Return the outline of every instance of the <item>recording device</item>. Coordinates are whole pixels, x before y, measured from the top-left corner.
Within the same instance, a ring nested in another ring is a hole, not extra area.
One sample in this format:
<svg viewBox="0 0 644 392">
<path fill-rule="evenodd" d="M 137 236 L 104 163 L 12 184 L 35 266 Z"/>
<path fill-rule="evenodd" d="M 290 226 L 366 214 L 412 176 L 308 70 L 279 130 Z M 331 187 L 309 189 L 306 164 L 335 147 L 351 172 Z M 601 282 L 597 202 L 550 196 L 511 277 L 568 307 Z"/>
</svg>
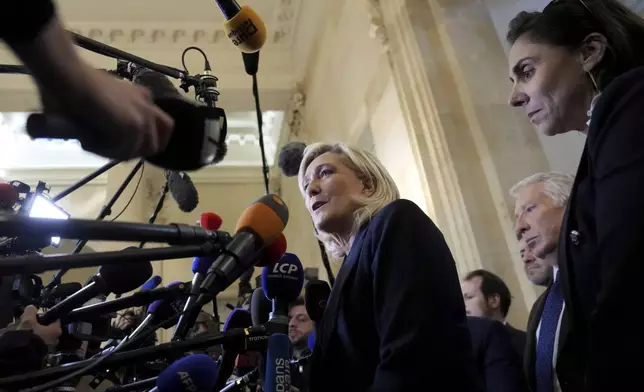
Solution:
<svg viewBox="0 0 644 392">
<path fill-rule="evenodd" d="M 290 303 L 296 300 L 299 296 L 301 292 L 303 283 L 303 268 L 301 262 L 297 256 L 287 252 L 277 263 L 271 266 L 264 267 L 262 274 L 262 288 L 266 297 L 272 301 L 272 310 L 268 321 L 277 327 L 276 332 L 288 334 L 289 315 Z"/>
<path fill-rule="evenodd" d="M 289 391 L 291 386 L 291 366 L 290 362 L 291 344 L 288 334 L 277 334 L 270 335 L 268 342 L 266 372 L 263 388 L 265 392 L 278 392 Z"/>
<path fill-rule="evenodd" d="M 99 273 L 92 278 L 90 283 L 80 290 L 61 302 L 57 304 L 39 317 L 40 324 L 48 325 L 66 315 L 73 309 L 83 304 L 98 295 L 103 294 L 107 295 L 111 293 L 122 294 L 134 290 L 152 276 L 152 267 L 150 262 L 139 262 L 137 263 L 131 263 L 126 271 L 119 267 L 111 266 L 99 267 Z"/>
<path fill-rule="evenodd" d="M 231 241 L 227 244 L 209 269 L 201 288 L 201 292 L 215 295 L 226 288 L 256 261 L 257 253 L 263 248 L 271 244 L 280 237 L 288 221 L 289 216 L 288 209 L 282 199 L 275 195 L 270 194 L 262 197 L 246 209 L 238 220 L 234 235 Z"/>
<path fill-rule="evenodd" d="M 328 283 L 324 281 L 318 280 L 309 283 L 306 287 L 304 299 L 307 313 L 313 322 L 317 322 L 321 320 L 331 293 L 331 289 Z"/>
<path fill-rule="evenodd" d="M 17 190 L 10 184 L 6 183 L 0 183 L 0 210 L 7 211 L 12 211 L 15 205 L 19 200 L 19 194 Z"/>
<path fill-rule="evenodd" d="M 218 377 L 219 367 L 215 361 L 209 356 L 202 354 L 194 354 L 178 360 L 173 363 L 157 377 L 156 387 L 152 388 L 149 392 L 199 392 L 212 391 Z"/>
<path fill-rule="evenodd" d="M 171 195 L 178 205 L 180 210 L 184 212 L 192 212 L 197 207 L 199 200 L 198 192 L 189 175 L 184 172 L 170 170 L 166 170 L 165 174 Z"/>
<path fill-rule="evenodd" d="M 246 6 L 241 6 L 234 0 L 215 0 L 227 21 L 224 24 L 224 30 L 228 37 L 237 48 L 245 53 L 253 53 L 258 51 L 262 48 L 266 41 L 267 35 L 266 27 L 264 23 L 254 10 Z"/>
<path fill-rule="evenodd" d="M 54 287 L 47 297 L 40 305 L 43 308 L 50 308 L 54 306 L 68 297 L 72 295 L 83 288 L 83 284 L 76 282 L 69 282 L 67 283 L 62 283 Z"/>
<path fill-rule="evenodd" d="M 41 194 L 35 194 L 32 199 L 29 213 L 29 217 L 36 218 L 63 219 L 64 220 L 69 219 L 71 215 L 58 206 L 48 198 Z M 51 245 L 56 246 L 60 244 L 61 237 L 53 236 L 55 237 L 51 237 Z"/>
<path fill-rule="evenodd" d="M 304 151 L 306 147 L 305 143 L 297 141 L 293 142 L 290 142 L 283 146 L 278 155 L 278 166 L 286 177 L 292 177 L 297 176 L 304 155 Z"/>
</svg>

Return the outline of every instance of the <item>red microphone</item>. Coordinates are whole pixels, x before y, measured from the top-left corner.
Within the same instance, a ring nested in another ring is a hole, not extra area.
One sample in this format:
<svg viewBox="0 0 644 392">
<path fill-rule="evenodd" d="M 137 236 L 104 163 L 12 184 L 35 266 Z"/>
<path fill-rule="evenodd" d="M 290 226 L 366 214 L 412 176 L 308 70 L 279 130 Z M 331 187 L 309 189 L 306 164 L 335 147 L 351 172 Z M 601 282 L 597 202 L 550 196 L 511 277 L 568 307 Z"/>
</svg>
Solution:
<svg viewBox="0 0 644 392">
<path fill-rule="evenodd" d="M 263 250 L 258 264 L 256 264 L 256 267 L 264 267 L 268 265 L 271 265 L 279 261 L 286 252 L 287 248 L 287 242 L 285 237 L 283 233 L 278 236 L 278 238 L 265 248 Z"/>
<path fill-rule="evenodd" d="M 222 225 L 223 221 L 221 217 L 217 214 L 210 212 L 202 213 L 200 217 L 199 225 L 203 228 L 207 230 L 215 231 L 220 229 Z"/>
<path fill-rule="evenodd" d="M 11 184 L 5 183 L 0 183 L 0 210 L 13 210 L 14 205 L 19 201 L 19 195 L 17 191 Z"/>
</svg>

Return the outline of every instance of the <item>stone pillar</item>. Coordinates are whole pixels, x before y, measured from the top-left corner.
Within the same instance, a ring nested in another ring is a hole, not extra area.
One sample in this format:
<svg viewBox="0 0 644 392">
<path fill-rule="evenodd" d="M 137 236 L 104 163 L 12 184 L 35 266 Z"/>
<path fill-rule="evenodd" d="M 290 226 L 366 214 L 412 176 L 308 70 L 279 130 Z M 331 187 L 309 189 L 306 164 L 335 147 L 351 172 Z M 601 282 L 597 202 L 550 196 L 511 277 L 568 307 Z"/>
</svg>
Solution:
<svg viewBox="0 0 644 392">
<path fill-rule="evenodd" d="M 516 299 L 511 311 L 511 321 L 521 328 L 527 320 L 527 311 L 535 299 L 535 290 L 525 277 L 518 256 L 518 248 L 513 230 L 513 201 L 508 195 L 508 189 L 517 181 L 528 175 L 548 168 L 546 159 L 535 132 L 520 114 L 507 106 L 507 97 L 510 86 L 507 75 L 507 60 L 486 6 L 482 1 L 448 0 L 368 0 L 374 35 L 383 45 L 388 55 L 412 150 L 422 174 L 423 187 L 431 208 L 429 213 L 443 231 L 456 259 L 461 274 L 476 268 L 486 268 L 500 275 L 507 283 Z"/>
</svg>

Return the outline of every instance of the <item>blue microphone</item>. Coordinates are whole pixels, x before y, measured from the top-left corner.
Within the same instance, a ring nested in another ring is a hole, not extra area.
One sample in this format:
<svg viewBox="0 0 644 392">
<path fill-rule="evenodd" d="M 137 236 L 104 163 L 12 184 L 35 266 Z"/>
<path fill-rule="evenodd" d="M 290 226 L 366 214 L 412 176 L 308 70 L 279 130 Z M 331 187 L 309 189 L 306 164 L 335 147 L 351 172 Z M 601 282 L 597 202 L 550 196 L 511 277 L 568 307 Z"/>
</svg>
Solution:
<svg viewBox="0 0 644 392">
<path fill-rule="evenodd" d="M 202 306 L 197 306 L 198 298 L 200 292 L 200 288 L 208 270 L 214 262 L 214 258 L 210 255 L 205 257 L 194 257 L 192 265 L 192 271 L 194 275 L 192 282 L 190 295 L 187 300 L 183 309 L 183 312 L 178 321 L 172 339 L 173 341 L 184 340 L 187 338 L 197 319 L 201 310 Z"/>
<path fill-rule="evenodd" d="M 283 257 L 276 263 L 272 265 L 264 267 L 262 274 L 262 288 L 266 297 L 272 301 L 272 311 L 269 317 L 269 323 L 278 327 L 274 332 L 288 334 L 289 314 L 290 303 L 294 302 L 300 295 L 302 290 L 304 279 L 304 271 L 301 262 L 297 256 L 291 253 L 285 253 Z"/>
<path fill-rule="evenodd" d="M 140 291 L 147 291 L 152 290 L 156 288 L 162 283 L 162 279 L 159 275 L 155 275 L 142 285 Z"/>
<path fill-rule="evenodd" d="M 235 366 L 235 360 L 240 350 L 235 345 L 223 344 L 222 347 L 223 353 L 220 358 L 220 370 L 218 379 L 214 389 L 218 391 L 224 388 L 229 377 L 231 376 Z M 223 332 L 226 332 L 234 329 L 252 327 L 252 318 L 250 313 L 246 309 L 236 308 L 229 315 L 224 323 Z"/>
<path fill-rule="evenodd" d="M 291 367 L 290 363 L 291 345 L 290 339 L 287 335 L 278 333 L 270 336 L 268 340 L 267 359 L 264 386 L 264 392 L 279 392 L 290 391 L 291 383 Z"/>
<path fill-rule="evenodd" d="M 173 363 L 158 376 L 156 383 L 156 387 L 150 390 L 150 392 L 201 392 L 212 391 L 218 378 L 219 368 L 216 362 L 210 356 L 202 354 L 194 354 L 178 360 Z"/>
<path fill-rule="evenodd" d="M 307 341 L 307 345 L 310 351 L 313 352 L 314 350 L 316 339 L 316 334 L 314 329 L 309 335 Z"/>
</svg>

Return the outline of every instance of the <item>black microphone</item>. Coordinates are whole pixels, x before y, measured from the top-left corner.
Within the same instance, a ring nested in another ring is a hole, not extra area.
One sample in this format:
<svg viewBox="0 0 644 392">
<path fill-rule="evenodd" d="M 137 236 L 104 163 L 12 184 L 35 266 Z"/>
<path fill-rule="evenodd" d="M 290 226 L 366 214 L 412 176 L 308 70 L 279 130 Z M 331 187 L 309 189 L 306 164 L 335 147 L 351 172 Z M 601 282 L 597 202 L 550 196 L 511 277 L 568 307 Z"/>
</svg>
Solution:
<svg viewBox="0 0 644 392">
<path fill-rule="evenodd" d="M 198 192 L 189 175 L 182 171 L 166 170 L 165 175 L 171 195 L 176 202 L 180 210 L 184 212 L 191 212 L 198 206 L 199 200 Z"/>
<path fill-rule="evenodd" d="M 278 155 L 278 166 L 286 177 L 292 177 L 297 176 L 306 146 L 303 142 L 296 141 L 294 142 L 289 142 L 282 147 Z"/>
<path fill-rule="evenodd" d="M 93 298 L 101 294 L 107 295 L 111 293 L 122 294 L 136 289 L 152 276 L 152 264 L 148 261 L 128 264 L 128 268 L 124 268 L 112 266 L 99 267 L 99 273 L 91 279 L 91 282 L 82 289 L 53 307 L 39 317 L 40 324 L 48 325 L 66 315 L 73 309 L 83 304 Z"/>
<path fill-rule="evenodd" d="M 250 309 L 252 320 L 252 326 L 258 326 L 268 322 L 272 308 L 272 302 L 265 296 L 264 292 L 261 287 L 254 289 L 251 299 Z"/>
<path fill-rule="evenodd" d="M 322 319 L 323 314 L 326 308 L 327 302 L 331 292 L 331 288 L 327 282 L 320 280 L 312 281 L 306 286 L 305 293 L 305 304 L 307 313 L 313 322 L 317 322 Z"/>
</svg>

